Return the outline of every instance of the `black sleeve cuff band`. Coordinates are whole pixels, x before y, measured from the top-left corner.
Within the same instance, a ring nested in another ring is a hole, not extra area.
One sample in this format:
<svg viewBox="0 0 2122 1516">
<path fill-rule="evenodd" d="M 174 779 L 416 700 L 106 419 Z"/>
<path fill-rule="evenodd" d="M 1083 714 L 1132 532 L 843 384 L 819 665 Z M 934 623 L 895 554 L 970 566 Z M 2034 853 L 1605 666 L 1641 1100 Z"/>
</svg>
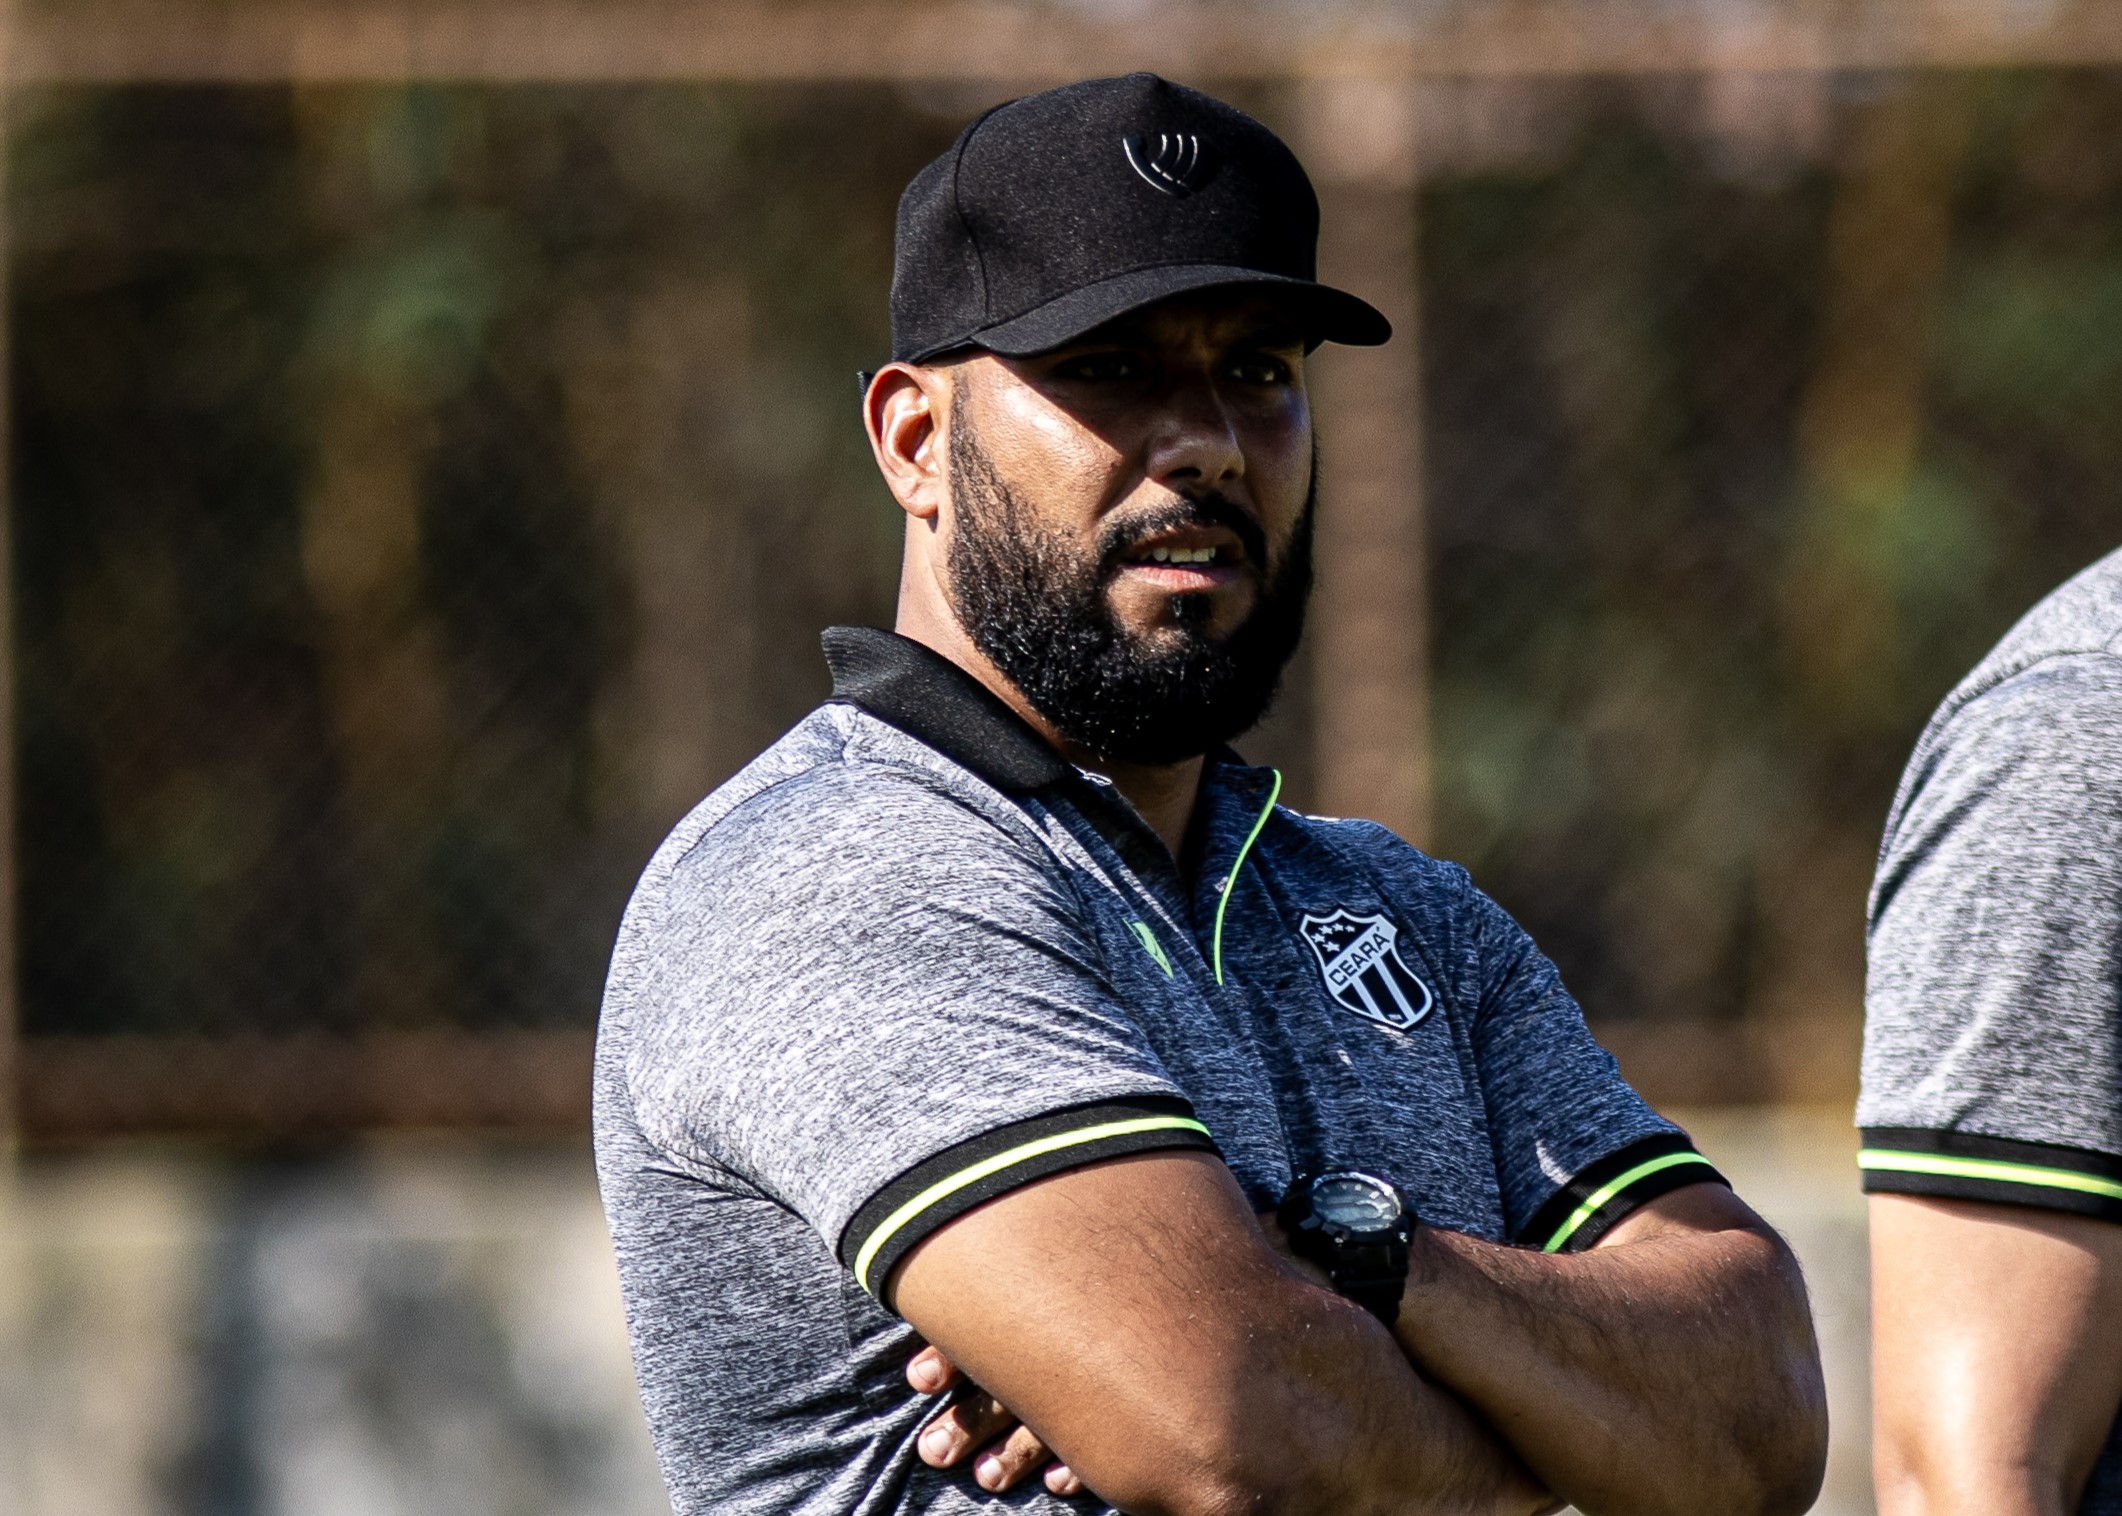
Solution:
<svg viewBox="0 0 2122 1516">
<path fill-rule="evenodd" d="M 1897 1193 L 2047 1208 L 2122 1223 L 2122 1157 L 2093 1150 L 1950 1131 L 1895 1128 L 1864 1128 L 1859 1160 L 1865 1193 Z"/>
<path fill-rule="evenodd" d="M 1216 1149 L 1209 1133 L 1184 1100 L 1167 1097 L 1143 1097 L 1075 1107 L 1002 1127 L 959 1144 L 901 1174 L 862 1206 L 840 1237 L 839 1256 L 865 1290 L 878 1298 L 893 1268 L 917 1242 L 973 1208 L 1037 1178 L 1122 1155 L 1167 1148 Z"/>
<path fill-rule="evenodd" d="M 1591 1247 L 1618 1221 L 1648 1201 L 1681 1188 L 1706 1182 L 1729 1186 L 1729 1182 L 1695 1150 L 1686 1135 L 1669 1132 L 1638 1141 L 1591 1164 L 1557 1190 L 1520 1230 L 1515 1242 L 1547 1252 L 1579 1252 Z"/>
</svg>

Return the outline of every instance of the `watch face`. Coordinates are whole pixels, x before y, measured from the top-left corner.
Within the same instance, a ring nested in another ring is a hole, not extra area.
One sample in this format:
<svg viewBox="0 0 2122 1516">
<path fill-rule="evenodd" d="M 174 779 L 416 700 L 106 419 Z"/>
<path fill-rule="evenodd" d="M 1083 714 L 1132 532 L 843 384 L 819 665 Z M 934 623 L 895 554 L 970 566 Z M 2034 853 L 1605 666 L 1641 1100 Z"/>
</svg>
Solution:
<svg viewBox="0 0 2122 1516">
<path fill-rule="evenodd" d="M 1368 1177 L 1355 1175 L 1334 1175 L 1322 1178 L 1312 1187 L 1311 1202 L 1314 1213 L 1328 1223 L 1356 1232 L 1382 1231 L 1393 1225 L 1402 1215 L 1402 1206 L 1391 1189 Z"/>
</svg>

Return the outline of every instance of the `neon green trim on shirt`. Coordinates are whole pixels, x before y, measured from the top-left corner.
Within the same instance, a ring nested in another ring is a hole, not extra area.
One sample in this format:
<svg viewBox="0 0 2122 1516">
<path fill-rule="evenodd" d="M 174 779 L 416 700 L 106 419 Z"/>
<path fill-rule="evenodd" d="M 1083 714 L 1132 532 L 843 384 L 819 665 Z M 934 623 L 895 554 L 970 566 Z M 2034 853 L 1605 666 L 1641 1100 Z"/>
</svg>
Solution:
<svg viewBox="0 0 2122 1516">
<path fill-rule="evenodd" d="M 2082 1193 L 2122 1201 L 2122 1183 L 2077 1171 L 1997 1160 L 1866 1148 L 1858 1154 L 1859 1169 L 1867 1171 L 1916 1173 L 2026 1185 Z"/>
<path fill-rule="evenodd" d="M 1594 1214 L 1627 1189 L 1650 1175 L 1681 1165 L 1690 1164 L 1708 1165 L 1708 1160 L 1698 1153 L 1683 1152 L 1660 1156 L 1635 1166 L 1597 1190 L 1572 1212 L 1541 1250 L 1547 1253 L 1558 1252 Z"/>
<path fill-rule="evenodd" d="M 1130 922 L 1131 930 L 1168 979 L 1174 977 L 1174 970 L 1169 958 L 1151 928 L 1144 922 L 1138 920 Z"/>
<path fill-rule="evenodd" d="M 1176 1115 L 1126 1119 L 1045 1137 L 982 1160 L 921 1192 L 888 1216 L 863 1244 L 854 1263 L 857 1279 L 873 1296 L 877 1291 L 868 1278 L 868 1269 L 883 1246 L 921 1213 L 938 1202 L 980 1180 L 1037 1156 L 1114 1137 L 1156 1130 L 1187 1130 L 1209 1135 L 1207 1127 L 1197 1120 Z"/>
<path fill-rule="evenodd" d="M 1278 770 L 1271 770 L 1273 778 L 1269 796 L 1238 853 L 1224 882 L 1215 917 L 1212 948 L 1214 978 L 1220 987 L 1224 982 L 1222 943 L 1225 915 L 1241 869 L 1274 808 L 1282 785 L 1282 776 Z"/>
</svg>

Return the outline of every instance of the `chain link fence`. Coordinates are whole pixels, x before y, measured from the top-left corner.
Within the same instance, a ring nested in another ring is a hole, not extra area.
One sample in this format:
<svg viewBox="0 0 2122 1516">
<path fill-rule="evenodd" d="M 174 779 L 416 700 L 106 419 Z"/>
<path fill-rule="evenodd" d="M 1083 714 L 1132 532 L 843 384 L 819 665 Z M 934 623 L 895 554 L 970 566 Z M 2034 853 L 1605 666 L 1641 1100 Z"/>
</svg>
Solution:
<svg viewBox="0 0 2122 1516">
<path fill-rule="evenodd" d="M 396 1124 L 577 1125 L 604 958 L 634 874 L 669 823 L 824 693 L 817 628 L 890 617 L 899 526 L 856 425 L 850 376 L 884 352 L 892 204 L 910 173 L 946 144 L 981 92 L 860 85 L 51 88 L 15 98 L 9 180 L 22 1121 L 32 1138 L 176 1128 L 292 1134 Z M 1425 542 L 1431 609 L 1435 842 L 1524 919 L 1653 1093 L 1700 1099 L 1838 1095 L 1853 1084 L 1864 886 L 1896 774 L 1928 709 L 2023 608 L 2122 537 L 2122 158 L 2122 71 L 1439 81 L 1417 87 L 1416 266 Z M 1270 743 L 1301 805 L 1318 771 L 1307 733 L 1331 672 L 1304 666 Z M 1280 125 L 1291 91 L 1257 83 L 1229 92 Z"/>
</svg>

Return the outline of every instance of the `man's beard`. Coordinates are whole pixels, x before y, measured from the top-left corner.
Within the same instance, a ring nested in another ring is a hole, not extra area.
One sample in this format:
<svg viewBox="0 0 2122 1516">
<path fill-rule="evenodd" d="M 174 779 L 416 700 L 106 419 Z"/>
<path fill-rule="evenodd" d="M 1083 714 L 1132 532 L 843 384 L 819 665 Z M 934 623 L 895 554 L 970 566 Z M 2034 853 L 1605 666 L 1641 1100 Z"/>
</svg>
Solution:
<svg viewBox="0 0 2122 1516">
<path fill-rule="evenodd" d="M 1110 521 L 1087 558 L 1063 534 L 1044 528 L 1029 505 L 1003 481 L 970 429 L 960 425 L 950 432 L 949 463 L 956 519 L 948 560 L 951 597 L 959 620 L 976 646 L 1068 743 L 1106 760 L 1161 765 L 1203 754 L 1253 727 L 1267 711 L 1301 634 L 1312 574 L 1312 523 L 1316 478 L 1280 563 L 1269 571 L 1265 537 L 1252 517 L 1217 494 Z M 1220 641 L 1207 632 L 1211 596 L 1200 592 L 1173 596 L 1173 624 L 1143 634 L 1118 623 L 1106 594 L 1128 549 L 1148 537 L 1185 526 L 1221 525 L 1236 534 L 1261 577 L 1254 606 L 1245 620 Z"/>
</svg>

